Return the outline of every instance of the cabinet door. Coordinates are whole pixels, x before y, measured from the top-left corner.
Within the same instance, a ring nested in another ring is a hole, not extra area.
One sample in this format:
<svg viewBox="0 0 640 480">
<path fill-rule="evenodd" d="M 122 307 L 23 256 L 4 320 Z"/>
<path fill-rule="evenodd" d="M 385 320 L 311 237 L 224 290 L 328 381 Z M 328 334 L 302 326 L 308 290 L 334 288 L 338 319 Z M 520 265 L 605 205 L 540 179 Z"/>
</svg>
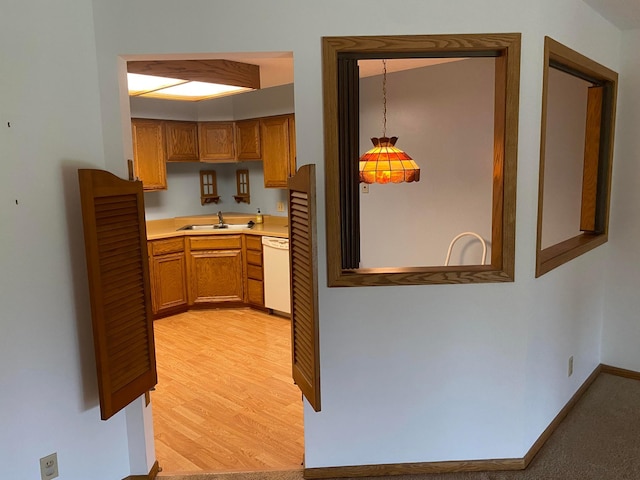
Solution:
<svg viewBox="0 0 640 480">
<path fill-rule="evenodd" d="M 190 252 L 190 299 L 189 304 L 228 302 L 243 302 L 243 286 L 242 255 L 241 250 L 198 250 Z"/>
<path fill-rule="evenodd" d="M 154 314 L 160 314 L 179 307 L 186 307 L 188 302 L 187 296 L 186 273 L 186 266 L 185 257 L 183 252 L 179 252 L 160 256 L 152 257 L 152 304 Z"/>
<path fill-rule="evenodd" d="M 257 306 L 264 307 L 264 300 L 263 283 L 264 282 L 249 278 L 247 281 L 248 285 L 247 300 L 249 304 Z"/>
<path fill-rule="evenodd" d="M 162 190 L 167 188 L 166 174 L 165 153 L 163 131 L 163 122 L 158 120 L 138 119 L 131 119 L 132 131 L 134 162 L 134 175 L 142 181 L 144 190 Z"/>
<path fill-rule="evenodd" d="M 234 126 L 233 122 L 198 122 L 199 157 L 203 162 L 232 161 L 235 159 L 234 138 Z"/>
<path fill-rule="evenodd" d="M 199 161 L 198 150 L 198 126 L 196 122 L 176 121 L 165 121 L 166 157 L 166 161 L 186 161 L 195 162 Z"/>
<path fill-rule="evenodd" d="M 261 159 L 260 130 L 260 123 L 259 119 L 251 119 L 236 122 L 236 128 L 235 132 L 236 136 L 236 151 L 238 160 L 257 160 Z"/>
<path fill-rule="evenodd" d="M 261 141 L 264 175 L 264 186 L 268 188 L 286 188 L 288 179 L 295 170 L 295 132 L 294 119 L 293 115 L 284 115 L 280 116 L 270 117 L 260 119 L 261 133 Z"/>
</svg>

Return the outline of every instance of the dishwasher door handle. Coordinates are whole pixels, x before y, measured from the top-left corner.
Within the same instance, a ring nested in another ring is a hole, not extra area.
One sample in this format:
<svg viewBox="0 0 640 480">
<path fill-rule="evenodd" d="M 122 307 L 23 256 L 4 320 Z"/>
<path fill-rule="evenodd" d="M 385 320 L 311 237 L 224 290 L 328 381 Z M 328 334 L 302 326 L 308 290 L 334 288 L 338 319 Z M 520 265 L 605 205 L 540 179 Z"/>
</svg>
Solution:
<svg viewBox="0 0 640 480">
<path fill-rule="evenodd" d="M 268 237 L 262 236 L 262 245 L 267 247 L 285 250 L 289 250 L 289 241 L 290 240 L 276 237 Z"/>
</svg>

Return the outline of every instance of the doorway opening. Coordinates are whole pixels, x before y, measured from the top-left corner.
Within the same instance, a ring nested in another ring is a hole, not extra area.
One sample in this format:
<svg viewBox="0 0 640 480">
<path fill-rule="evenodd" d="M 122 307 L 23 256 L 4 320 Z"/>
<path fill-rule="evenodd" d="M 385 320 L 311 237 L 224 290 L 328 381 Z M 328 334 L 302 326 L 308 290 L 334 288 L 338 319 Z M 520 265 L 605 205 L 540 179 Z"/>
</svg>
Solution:
<svg viewBox="0 0 640 480">
<path fill-rule="evenodd" d="M 156 457 L 164 472 L 219 472 L 301 468 L 304 452 L 301 396 L 291 377 L 291 324 L 289 319 L 238 306 L 238 308 L 190 311 L 156 320 L 155 325 L 158 386 L 151 394 L 154 421 Z M 286 190 L 270 187 L 261 157 L 247 159 L 238 154 L 223 159 L 201 158 L 196 151 L 169 157 L 170 147 L 161 139 L 158 143 L 165 154 L 158 164 L 165 182 L 153 182 L 153 188 L 145 188 L 146 221 L 212 213 L 219 211 L 254 215 L 258 207 L 265 215 L 286 216 Z M 129 118 L 163 121 L 186 138 L 199 134 L 202 129 L 175 128 L 177 123 L 228 123 L 234 126 L 246 120 L 293 114 L 293 59 L 291 51 L 184 55 L 124 56 L 126 62 L 190 60 L 196 61 L 225 60 L 259 66 L 261 89 L 225 97 L 195 101 L 168 100 L 133 96 L 122 103 Z M 198 188 L 199 173 L 202 168 L 216 170 L 218 204 L 202 204 Z M 237 168 L 245 169 L 251 181 L 251 204 L 235 202 Z M 130 129 L 123 128 L 126 148 L 134 143 Z M 233 133 L 237 153 L 241 147 L 237 134 Z M 185 251 L 184 266 L 189 262 Z"/>
</svg>

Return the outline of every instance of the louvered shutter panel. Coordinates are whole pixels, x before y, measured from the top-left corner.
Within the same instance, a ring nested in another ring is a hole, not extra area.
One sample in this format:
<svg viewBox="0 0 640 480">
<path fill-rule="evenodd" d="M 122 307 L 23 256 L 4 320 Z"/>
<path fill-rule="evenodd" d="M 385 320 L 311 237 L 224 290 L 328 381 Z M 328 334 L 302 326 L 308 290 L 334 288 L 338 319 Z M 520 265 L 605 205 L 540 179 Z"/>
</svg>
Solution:
<svg viewBox="0 0 640 480">
<path fill-rule="evenodd" d="M 294 380 L 315 411 L 320 411 L 320 377 L 319 354 L 319 336 L 317 298 L 317 263 L 315 205 L 315 165 L 305 165 L 300 168 L 295 176 L 288 180 L 289 206 L 289 227 L 291 282 L 292 355 L 292 367 Z"/>
<path fill-rule="evenodd" d="M 82 169 L 78 171 L 80 187 L 95 350 L 102 420 L 106 420 L 153 387 L 157 382 L 154 339 L 153 332 L 142 183 L 123 180 L 105 171 Z"/>
</svg>

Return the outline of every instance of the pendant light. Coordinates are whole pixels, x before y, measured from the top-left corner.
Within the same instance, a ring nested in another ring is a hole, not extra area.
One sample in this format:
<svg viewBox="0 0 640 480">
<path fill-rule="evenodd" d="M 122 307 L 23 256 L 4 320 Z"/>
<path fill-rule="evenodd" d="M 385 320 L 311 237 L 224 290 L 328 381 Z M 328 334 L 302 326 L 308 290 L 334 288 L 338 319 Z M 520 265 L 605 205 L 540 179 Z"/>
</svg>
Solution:
<svg viewBox="0 0 640 480">
<path fill-rule="evenodd" d="M 395 146 L 398 137 L 386 137 L 386 59 L 383 59 L 383 79 L 382 83 L 383 99 L 383 136 L 378 138 L 371 138 L 374 147 L 362 155 L 359 160 L 359 175 L 360 183 L 384 183 L 418 182 L 420 178 L 420 168 L 409 155 Z"/>
</svg>

